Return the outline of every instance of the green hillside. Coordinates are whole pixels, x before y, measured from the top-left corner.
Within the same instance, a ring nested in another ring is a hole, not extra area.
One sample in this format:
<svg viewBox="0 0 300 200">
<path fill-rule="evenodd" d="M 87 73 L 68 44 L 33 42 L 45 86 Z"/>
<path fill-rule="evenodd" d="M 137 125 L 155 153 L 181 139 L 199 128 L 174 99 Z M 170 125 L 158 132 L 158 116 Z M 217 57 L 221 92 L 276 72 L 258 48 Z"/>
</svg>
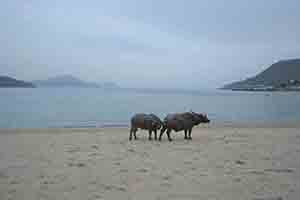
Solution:
<svg viewBox="0 0 300 200">
<path fill-rule="evenodd" d="M 297 81 L 296 82 L 300 81 L 300 59 L 292 59 L 290 60 L 283 60 L 275 63 L 262 72 L 255 76 L 250 78 L 243 81 L 235 82 L 224 86 L 223 89 L 248 89 L 260 87 L 278 87 L 281 85 L 289 84 L 291 82 Z"/>
</svg>

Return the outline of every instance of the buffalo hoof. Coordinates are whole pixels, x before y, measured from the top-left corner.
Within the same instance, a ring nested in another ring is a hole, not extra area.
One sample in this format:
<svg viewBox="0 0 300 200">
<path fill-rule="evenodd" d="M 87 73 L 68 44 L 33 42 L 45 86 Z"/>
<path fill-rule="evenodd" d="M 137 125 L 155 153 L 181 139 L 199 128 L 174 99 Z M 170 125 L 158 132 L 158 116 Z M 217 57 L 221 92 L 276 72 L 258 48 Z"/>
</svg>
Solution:
<svg viewBox="0 0 300 200">
<path fill-rule="evenodd" d="M 150 137 L 147 139 L 150 141 L 153 139 Z"/>
<path fill-rule="evenodd" d="M 189 137 L 188 140 L 192 140 L 192 137 Z"/>
<path fill-rule="evenodd" d="M 167 139 L 170 141 L 168 142 L 172 142 L 172 139 L 171 138 Z"/>
</svg>

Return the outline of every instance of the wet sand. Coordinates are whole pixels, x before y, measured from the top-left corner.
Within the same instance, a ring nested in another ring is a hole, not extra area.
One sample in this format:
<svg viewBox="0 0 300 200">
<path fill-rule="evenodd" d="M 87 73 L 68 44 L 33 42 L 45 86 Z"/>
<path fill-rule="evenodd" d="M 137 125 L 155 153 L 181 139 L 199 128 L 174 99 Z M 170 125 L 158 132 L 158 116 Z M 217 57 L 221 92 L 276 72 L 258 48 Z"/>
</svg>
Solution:
<svg viewBox="0 0 300 200">
<path fill-rule="evenodd" d="M 204 126 L 194 129 L 192 141 L 183 140 L 183 133 L 171 133 L 174 141 L 169 143 L 165 135 L 162 142 L 154 141 L 147 141 L 147 132 L 138 132 L 139 140 L 128 142 L 128 128 L 80 129 L 0 129 L 0 200 L 68 199 L 72 200 L 113 199 L 153 199 L 157 200 L 170 199 L 214 199 L 231 200 L 236 199 L 263 200 L 300 199 L 300 129 L 298 125 L 287 125 L 282 128 L 278 126 L 238 126 L 210 127 Z"/>
</svg>

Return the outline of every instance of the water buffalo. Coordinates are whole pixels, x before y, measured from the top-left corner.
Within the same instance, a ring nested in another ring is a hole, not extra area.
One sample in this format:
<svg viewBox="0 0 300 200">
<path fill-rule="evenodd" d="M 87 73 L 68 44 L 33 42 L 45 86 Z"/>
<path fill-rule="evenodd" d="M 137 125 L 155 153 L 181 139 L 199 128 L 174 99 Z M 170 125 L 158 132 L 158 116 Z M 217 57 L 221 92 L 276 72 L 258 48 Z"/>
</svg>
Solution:
<svg viewBox="0 0 300 200">
<path fill-rule="evenodd" d="M 185 134 L 184 140 L 185 139 L 192 139 L 191 132 L 192 134 L 192 128 L 197 125 L 201 123 L 208 123 L 211 121 L 207 118 L 207 114 L 201 114 L 193 112 L 186 112 L 182 113 L 168 114 L 164 119 L 163 123 L 163 127 L 161 130 L 160 137 L 159 135 L 159 140 L 161 140 L 163 134 L 167 129 L 167 134 L 169 141 L 173 141 L 172 140 L 170 136 L 171 131 L 173 130 L 176 132 L 184 130 Z"/>
<path fill-rule="evenodd" d="M 129 140 L 132 140 L 132 134 L 134 135 L 134 139 L 137 139 L 136 133 L 139 128 L 144 130 L 148 130 L 149 132 L 149 138 L 147 139 L 151 140 L 152 139 L 151 134 L 152 136 L 152 130 L 155 134 L 155 140 L 157 140 L 157 130 L 159 130 L 162 126 L 163 123 L 162 122 L 160 119 L 160 118 L 153 114 L 149 114 L 139 113 L 140 114 L 135 114 L 131 119 L 131 126 Z"/>
</svg>

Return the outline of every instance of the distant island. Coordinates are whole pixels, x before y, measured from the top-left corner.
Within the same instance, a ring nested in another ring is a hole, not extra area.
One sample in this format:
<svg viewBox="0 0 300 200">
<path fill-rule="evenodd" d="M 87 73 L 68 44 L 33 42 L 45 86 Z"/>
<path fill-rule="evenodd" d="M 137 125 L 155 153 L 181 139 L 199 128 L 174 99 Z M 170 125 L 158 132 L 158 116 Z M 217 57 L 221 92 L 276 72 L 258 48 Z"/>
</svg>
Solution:
<svg viewBox="0 0 300 200">
<path fill-rule="evenodd" d="M 105 89 L 119 89 L 120 88 L 116 83 L 112 82 L 103 82 L 105 83 L 101 84 L 101 87 Z"/>
<path fill-rule="evenodd" d="M 34 84 L 39 87 L 77 87 L 94 88 L 98 88 L 101 86 L 95 83 L 91 83 L 83 81 L 71 75 L 63 75 L 61 76 L 60 76 L 49 78 L 45 80 L 39 80 L 33 81 Z"/>
<path fill-rule="evenodd" d="M 15 79 L 7 76 L 0 76 L 0 88 L 35 88 L 35 85 L 29 82 L 24 81 Z"/>
<path fill-rule="evenodd" d="M 300 59 L 292 59 L 288 60 L 282 60 L 273 64 L 265 70 L 257 75 L 242 81 L 234 82 L 230 84 L 224 85 L 221 89 L 235 90 L 240 91 L 300 91 Z"/>
<path fill-rule="evenodd" d="M 110 89 L 114 88 L 118 88 L 117 84 L 116 84 L 112 82 L 105 82 L 102 84 L 95 83 L 89 82 L 84 81 L 71 75 L 60 75 L 62 76 L 58 76 L 46 79 L 47 80 L 37 80 L 32 82 L 38 87 L 53 87 L 57 88 L 64 87 L 71 87 L 90 88 L 108 88 Z"/>
<path fill-rule="evenodd" d="M 75 77 L 71 75 L 63 75 L 55 77 L 46 79 L 47 80 L 38 80 L 30 82 L 25 81 L 6 76 L 0 76 L 0 88 L 32 88 L 40 87 L 42 88 L 47 87 L 60 88 L 66 87 L 87 88 L 92 88 L 113 89 L 117 89 L 121 88 L 115 83 L 113 82 L 104 82 L 100 84 L 91 82 L 87 82 Z"/>
</svg>

